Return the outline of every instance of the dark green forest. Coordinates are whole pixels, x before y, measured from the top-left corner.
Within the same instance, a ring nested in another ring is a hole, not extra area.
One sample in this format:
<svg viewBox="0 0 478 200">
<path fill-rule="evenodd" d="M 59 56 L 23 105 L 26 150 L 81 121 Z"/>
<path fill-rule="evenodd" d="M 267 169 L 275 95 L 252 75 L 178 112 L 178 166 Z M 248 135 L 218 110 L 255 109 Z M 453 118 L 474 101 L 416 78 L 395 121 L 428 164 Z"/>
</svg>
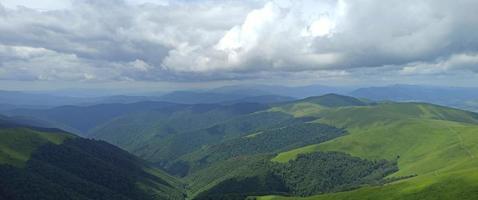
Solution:
<svg viewBox="0 0 478 200">
<path fill-rule="evenodd" d="M 204 150 L 200 150 L 196 153 L 193 153 L 190 159 L 193 166 L 192 171 L 206 167 L 212 163 L 213 163 L 235 157 L 242 156 L 260 154 L 270 154 L 285 151 L 307 145 L 323 142 L 346 134 L 346 131 L 327 125 L 316 123 L 305 123 L 298 120 L 291 120 L 275 125 L 279 128 L 274 128 L 266 129 L 262 131 L 256 130 L 256 133 L 243 137 L 226 141 L 220 144 L 212 146 Z"/>
<path fill-rule="evenodd" d="M 42 199 L 49 200 L 70 199 L 85 200 L 89 199 L 108 200 L 116 199 L 120 200 L 147 199 L 181 199 L 183 196 L 177 186 L 170 182 L 145 171 L 147 167 L 145 162 L 118 148 L 104 142 L 86 139 L 76 138 L 67 140 L 62 145 L 46 144 L 37 149 L 31 156 L 24 167 L 20 168 L 7 165 L 0 165 L 0 198 L 7 200 L 23 200 Z M 160 184 L 166 191 L 158 192 L 151 192 L 143 189 L 147 188 L 155 188 Z M 151 184 L 144 188 L 139 184 Z"/>
<path fill-rule="evenodd" d="M 249 196 L 257 196 L 271 194 L 301 196 L 348 190 L 356 188 L 366 184 L 379 184 L 384 177 L 398 170 L 396 163 L 384 160 L 374 161 L 365 160 L 342 153 L 334 152 L 316 152 L 316 153 L 300 155 L 297 159 L 284 164 L 272 162 L 267 160 L 260 160 L 257 162 L 248 164 L 248 170 L 245 170 L 235 177 L 223 181 L 212 188 L 201 193 L 195 198 L 199 200 L 212 199 L 244 199 Z M 215 173 L 224 173 L 225 176 L 229 172 L 223 171 L 215 171 Z"/>
</svg>

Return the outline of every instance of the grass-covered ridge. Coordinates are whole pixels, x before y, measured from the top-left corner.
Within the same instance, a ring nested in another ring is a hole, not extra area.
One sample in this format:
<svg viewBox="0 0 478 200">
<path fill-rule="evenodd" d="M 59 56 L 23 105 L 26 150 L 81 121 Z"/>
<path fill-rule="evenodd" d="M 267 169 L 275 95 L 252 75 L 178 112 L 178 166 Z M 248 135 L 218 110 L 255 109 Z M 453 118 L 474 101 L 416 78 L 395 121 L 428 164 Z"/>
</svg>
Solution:
<svg viewBox="0 0 478 200">
<path fill-rule="evenodd" d="M 307 146 L 281 153 L 272 160 L 280 162 L 286 162 L 299 154 L 317 151 L 338 151 L 369 159 L 386 159 L 391 160 L 399 157 L 399 164 L 400 170 L 397 175 L 406 175 L 424 173 L 434 170 L 426 168 L 442 168 L 450 161 L 457 163 L 468 158 L 475 157 L 476 151 L 472 143 L 478 140 L 473 133 L 478 129 L 476 115 L 468 112 L 424 104 L 397 104 L 387 103 L 373 106 L 346 108 L 324 111 L 324 113 L 318 113 L 320 122 L 346 128 L 350 134 L 324 143 Z M 460 156 L 447 155 L 454 153 Z M 432 161 L 437 163 L 429 165 Z"/>
<path fill-rule="evenodd" d="M 258 200 L 346 200 L 363 200 L 363 199 L 378 200 L 454 200 L 458 199 L 463 200 L 473 200 L 477 198 L 478 188 L 478 176 L 475 169 L 459 171 L 449 173 L 431 174 L 427 174 L 381 186 L 370 186 L 351 191 L 319 195 L 307 197 L 294 197 L 266 196 L 255 198 Z"/>
<path fill-rule="evenodd" d="M 418 176 L 383 186 L 369 187 L 353 191 L 317 196 L 303 199 L 437 199 L 474 199 L 478 197 L 477 189 L 478 175 L 477 171 L 478 167 L 478 119 L 477 114 L 469 112 L 435 105 L 418 103 L 393 103 L 389 102 L 360 106 L 351 106 L 323 109 L 308 115 L 320 118 L 316 121 L 346 129 L 350 134 L 323 143 L 310 145 L 280 153 L 271 160 L 275 162 L 283 163 L 296 159 L 298 155 L 316 152 L 326 152 L 335 151 L 342 152 L 367 159 L 385 159 L 389 160 L 398 159 L 399 171 L 388 177 Z M 277 197 L 264 197 L 264 199 L 282 199 Z M 305 112 L 300 110 L 293 110 L 294 113 Z M 317 110 L 315 106 L 311 106 L 310 110 Z M 282 108 L 271 108 L 276 111 Z M 308 110 L 304 106 L 303 110 Z"/>
</svg>

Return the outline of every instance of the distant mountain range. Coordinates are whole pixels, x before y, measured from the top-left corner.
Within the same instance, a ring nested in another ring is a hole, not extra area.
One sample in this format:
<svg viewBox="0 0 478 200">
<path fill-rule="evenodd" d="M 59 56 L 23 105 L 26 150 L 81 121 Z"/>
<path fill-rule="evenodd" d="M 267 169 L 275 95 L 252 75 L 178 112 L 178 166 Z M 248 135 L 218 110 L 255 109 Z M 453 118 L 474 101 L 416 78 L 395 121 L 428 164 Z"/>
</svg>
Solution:
<svg viewBox="0 0 478 200">
<path fill-rule="evenodd" d="M 55 107 L 46 109 L 15 109 L 2 112 L 5 114 L 12 116 L 34 119 L 41 119 L 49 122 L 49 126 L 53 126 L 78 134 L 83 135 L 93 128 L 118 116 L 128 113 L 153 110 L 177 106 L 181 106 L 179 104 L 164 102 L 137 102 L 139 103 L 123 104 L 119 103 L 101 104 L 86 106 L 76 106 L 72 105 Z"/>
<path fill-rule="evenodd" d="M 471 110 L 478 111 L 478 88 L 450 87 L 423 86 L 409 85 L 392 85 L 392 86 L 361 88 L 348 93 L 349 95 L 360 98 L 365 98 L 378 101 L 384 101 L 386 100 L 393 101 L 426 102 L 431 103 L 448 106 Z"/>
<path fill-rule="evenodd" d="M 266 103 L 273 103 L 287 101 L 296 99 L 290 96 L 278 94 L 274 94 L 269 92 L 250 91 L 246 89 L 239 91 L 228 91 L 220 89 L 222 90 L 194 91 L 175 91 L 160 95 L 154 93 L 140 96 L 124 95 L 116 95 L 100 97 L 79 97 L 63 96 L 55 94 L 50 94 L 34 93 L 14 91 L 0 91 L 0 111 L 5 110 L 9 110 L 19 108 L 48 108 L 69 105 L 90 105 L 116 103 L 134 103 L 148 101 L 156 101 L 177 103 L 186 104 L 229 103 L 245 102 Z"/>
<path fill-rule="evenodd" d="M 129 113 L 161 108 L 165 105 L 173 105 L 186 104 L 190 105 L 199 104 L 215 104 L 230 105 L 242 103 L 256 103 L 269 105 L 273 104 L 293 101 L 299 98 L 322 95 L 330 93 L 342 94 L 375 101 L 424 102 L 474 111 L 478 111 L 478 88 L 442 87 L 407 85 L 397 85 L 378 87 L 361 88 L 353 90 L 349 88 L 332 87 L 317 85 L 294 87 L 259 85 L 250 85 L 248 86 L 228 86 L 208 90 L 194 91 L 176 91 L 160 95 L 153 94 L 142 96 L 136 96 L 120 95 L 100 97 L 79 97 L 57 96 L 53 94 L 45 94 L 9 91 L 0 91 L 0 113 L 7 114 L 11 116 L 19 116 L 42 119 L 45 126 L 58 127 L 79 134 L 85 134 L 95 127 L 113 118 Z"/>
<path fill-rule="evenodd" d="M 236 86 L 228 86 L 205 90 L 187 91 L 175 91 L 163 94 L 159 93 L 147 93 L 140 95 L 119 95 L 93 96 L 83 91 L 84 96 L 64 92 L 58 93 L 51 92 L 45 93 L 38 93 L 11 91 L 0 91 L 0 111 L 18 108 L 45 108 L 66 105 L 89 105 L 115 103 L 133 103 L 147 101 L 159 101 L 186 104 L 227 103 L 249 102 L 256 103 L 272 103 L 283 102 L 313 96 L 318 96 L 331 93 L 347 95 L 359 98 L 364 98 L 381 101 L 385 100 L 396 101 L 412 101 L 425 102 L 468 109 L 476 109 L 478 100 L 478 88 L 450 87 L 427 86 L 411 85 L 393 85 L 389 86 L 360 88 L 356 89 L 349 87 L 335 87 L 318 85 L 300 86 L 294 87 L 267 85 L 238 85 Z"/>
</svg>

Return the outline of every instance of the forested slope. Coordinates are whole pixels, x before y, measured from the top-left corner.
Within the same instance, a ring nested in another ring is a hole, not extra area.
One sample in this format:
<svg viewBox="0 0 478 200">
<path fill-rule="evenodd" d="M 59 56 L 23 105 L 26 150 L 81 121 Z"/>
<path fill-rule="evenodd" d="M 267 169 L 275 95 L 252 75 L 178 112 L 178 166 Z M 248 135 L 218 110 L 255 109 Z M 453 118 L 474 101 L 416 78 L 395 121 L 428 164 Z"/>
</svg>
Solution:
<svg viewBox="0 0 478 200">
<path fill-rule="evenodd" d="M 144 161 L 116 147 L 104 142 L 80 138 L 74 135 L 55 129 L 48 129 L 29 127 L 24 127 L 20 125 L 2 121 L 0 129 L 0 199 L 13 200 L 50 199 L 54 200 L 73 199 L 103 199 L 107 200 L 116 199 L 132 200 L 137 199 L 183 199 L 182 184 L 174 178 L 157 169 L 151 167 Z"/>
</svg>

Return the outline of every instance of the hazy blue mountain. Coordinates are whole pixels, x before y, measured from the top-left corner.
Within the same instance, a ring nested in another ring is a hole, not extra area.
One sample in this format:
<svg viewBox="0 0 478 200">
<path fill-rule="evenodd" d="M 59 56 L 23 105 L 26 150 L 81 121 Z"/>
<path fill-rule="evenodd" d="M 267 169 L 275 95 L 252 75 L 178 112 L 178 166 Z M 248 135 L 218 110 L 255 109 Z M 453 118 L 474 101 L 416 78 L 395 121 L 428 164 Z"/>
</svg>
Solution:
<svg viewBox="0 0 478 200">
<path fill-rule="evenodd" d="M 263 103 L 261 104 L 277 103 L 286 102 L 296 100 L 296 98 L 284 96 L 276 95 L 260 95 L 262 96 L 257 96 L 245 97 L 240 99 L 227 102 L 222 102 L 226 104 L 243 103 Z"/>
<path fill-rule="evenodd" d="M 153 110 L 158 109 L 172 108 L 179 105 L 174 103 L 164 102 L 138 102 L 140 103 L 122 104 L 117 103 L 113 104 L 101 104 L 89 106 L 62 106 L 49 109 L 17 109 L 4 112 L 10 116 L 18 116 L 31 117 L 44 120 L 60 128 L 80 134 L 84 134 L 89 130 L 118 116 L 128 113 Z"/>
<path fill-rule="evenodd" d="M 33 93 L 14 91 L 0 91 L 0 104 L 18 105 L 37 106 L 53 106 L 64 105 L 77 104 L 85 101 L 85 98 L 70 97 L 62 96 L 57 96 L 46 94 Z"/>
<path fill-rule="evenodd" d="M 111 103 L 133 103 L 145 101 L 159 101 L 158 96 L 141 96 L 119 95 L 106 96 L 104 93 L 103 96 L 92 96 L 91 94 L 81 93 L 75 95 L 72 93 L 66 93 L 47 92 L 34 92 L 4 91 L 0 91 L 0 111 L 5 110 L 9 110 L 19 108 L 44 108 L 61 106 L 68 105 L 89 105 Z M 73 95 L 71 96 L 67 96 L 63 94 Z"/>
<path fill-rule="evenodd" d="M 68 105 L 89 105 L 113 103 L 134 103 L 146 101 L 161 101 L 188 104 L 221 103 L 253 102 L 256 103 L 273 103 L 293 100 L 293 98 L 302 98 L 310 96 L 316 96 L 331 93 L 336 93 L 343 94 L 351 90 L 346 88 L 317 85 L 301 86 L 293 87 L 273 85 L 238 85 L 234 86 L 226 86 L 217 88 L 191 91 L 173 91 L 168 93 L 152 92 L 133 95 L 130 93 L 117 94 L 105 93 L 95 90 L 78 89 L 55 91 L 31 92 L 7 91 L 0 91 L 0 111 L 18 108 L 53 107 Z"/>
<path fill-rule="evenodd" d="M 261 85 L 229 85 L 231 86 L 226 86 L 215 88 L 208 90 L 209 92 L 225 94 L 240 94 L 244 96 L 259 96 L 275 94 L 271 92 L 264 88 L 261 88 Z"/>
<path fill-rule="evenodd" d="M 44 126 L 60 128 L 83 136 L 93 129 L 116 118 L 130 114 L 141 115 L 144 113 L 159 113 L 166 116 L 176 113 L 186 112 L 201 113 L 213 110 L 235 114 L 246 113 L 268 108 L 266 105 L 255 103 L 239 103 L 223 105 L 224 104 L 197 104 L 191 105 L 166 102 L 139 102 L 124 104 L 120 103 L 104 104 L 100 104 L 88 106 L 62 106 L 49 109 L 16 109 L 2 112 L 6 115 L 20 119 L 34 121 L 33 119 L 41 119 L 42 121 L 38 123 Z"/>
<path fill-rule="evenodd" d="M 98 97 L 94 99 L 96 100 L 85 103 L 86 104 L 92 104 L 90 105 L 99 104 L 118 103 L 135 103 L 149 101 L 161 101 L 161 98 L 158 96 L 138 96 L 118 95 L 112 95 L 114 96 Z"/>
<path fill-rule="evenodd" d="M 92 88 L 66 88 L 62 89 L 52 90 L 41 91 L 42 94 L 47 94 L 55 96 L 80 97 L 78 98 L 99 98 L 107 96 L 125 95 L 130 96 L 145 96 L 144 93 L 138 91 L 126 89 L 112 89 Z M 157 94 L 153 96 L 157 96 L 159 94 Z"/>
<path fill-rule="evenodd" d="M 413 85 L 393 85 L 391 86 L 361 88 L 350 92 L 350 95 L 356 97 L 382 101 L 384 100 L 397 101 L 408 101 L 425 102 L 461 108 L 475 110 L 478 108 L 474 103 L 478 98 L 478 88 L 452 87 L 423 86 Z"/>
<path fill-rule="evenodd" d="M 233 101 L 247 97 L 249 97 L 249 95 L 240 94 L 232 93 L 224 93 L 204 92 L 182 91 L 176 91 L 161 96 L 159 99 L 163 101 L 179 103 L 188 104 L 212 103 L 219 103 L 224 102 Z"/>
<path fill-rule="evenodd" d="M 450 87 L 421 86 L 417 85 L 395 85 L 379 87 L 371 87 L 355 89 L 348 87 L 337 87 L 318 85 L 296 86 L 262 85 L 231 85 L 207 90 L 185 91 L 175 91 L 163 94 L 156 92 L 144 93 L 140 95 L 133 95 L 129 94 L 119 95 L 111 95 L 107 93 L 102 96 L 97 92 L 95 95 L 82 91 L 75 95 L 74 91 L 57 93 L 52 92 L 38 93 L 11 91 L 0 91 L 0 111 L 9 110 L 17 108 L 30 108 L 53 107 L 65 105 L 88 105 L 118 103 L 134 103 L 146 101 L 161 101 L 185 104 L 226 103 L 248 102 L 261 103 L 273 103 L 293 100 L 293 98 L 303 98 L 311 96 L 318 96 L 331 93 L 348 95 L 356 97 L 374 100 L 413 101 L 419 101 L 439 104 L 463 108 L 474 108 L 478 99 L 478 88 Z"/>
<path fill-rule="evenodd" d="M 59 127 L 58 127 L 53 124 L 43 120 L 34 118 L 33 117 L 23 116 L 19 116 L 9 117 L 1 115 L 0 116 L 0 120 L 5 123 L 12 124 L 14 124 L 18 126 L 37 127 L 50 128 L 61 128 Z"/>
<path fill-rule="evenodd" d="M 217 92 L 228 93 L 250 93 L 256 95 L 269 95 L 273 94 L 276 95 L 292 97 L 297 98 L 302 98 L 312 96 L 318 96 L 330 93 L 345 94 L 353 90 L 347 87 L 338 87 L 319 85 L 294 86 L 268 85 L 246 85 L 242 86 L 230 86 L 220 87 L 211 91 Z"/>
<path fill-rule="evenodd" d="M 24 108 L 29 109 L 43 109 L 50 108 L 50 106 L 33 105 L 21 105 L 5 104 L 0 104 L 0 112 L 5 111 L 16 109 Z"/>
<path fill-rule="evenodd" d="M 53 93 L 51 92 L 39 93 L 12 91 L 0 91 L 0 111 L 22 108 L 32 109 L 33 108 L 49 108 L 68 105 L 80 105 L 84 106 L 100 104 L 121 103 L 135 103 L 149 101 L 160 101 L 187 104 L 223 103 L 253 102 L 256 103 L 272 103 L 291 100 L 287 95 L 277 95 L 265 92 L 259 92 L 256 90 L 250 90 L 246 88 L 242 90 L 226 91 L 175 91 L 165 94 L 151 93 L 140 95 L 127 95 L 95 96 L 88 94 L 82 97 L 82 93 L 72 96 L 62 96 L 63 94 L 74 95 L 70 93 Z"/>
</svg>

